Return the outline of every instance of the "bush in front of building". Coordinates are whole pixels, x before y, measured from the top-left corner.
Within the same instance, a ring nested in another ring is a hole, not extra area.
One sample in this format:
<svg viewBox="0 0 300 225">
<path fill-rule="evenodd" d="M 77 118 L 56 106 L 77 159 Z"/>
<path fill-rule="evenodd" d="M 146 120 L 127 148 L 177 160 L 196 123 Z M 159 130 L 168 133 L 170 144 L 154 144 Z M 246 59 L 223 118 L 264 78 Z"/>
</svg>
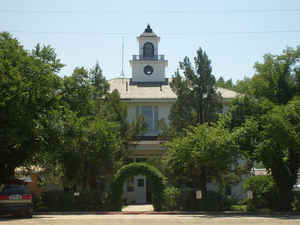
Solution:
<svg viewBox="0 0 300 225">
<path fill-rule="evenodd" d="M 297 191 L 292 192 L 294 193 L 294 198 L 292 203 L 292 207 L 293 211 L 298 212 L 300 212 L 300 192 L 299 190 Z"/>
<path fill-rule="evenodd" d="M 250 199 L 246 200 L 247 208 L 248 211 L 259 211 L 262 209 L 270 209 L 275 210 L 280 202 L 278 202 L 278 197 L 274 181 L 272 177 L 267 175 L 263 175 L 259 176 L 252 176 L 246 179 L 243 185 L 244 192 L 245 191 L 252 191 L 252 199 Z"/>
<path fill-rule="evenodd" d="M 164 199 L 163 210 L 168 211 L 222 211 L 229 210 L 232 204 L 231 199 L 227 197 L 220 193 L 212 191 L 208 191 L 206 196 L 201 199 L 196 199 L 196 189 L 187 187 L 179 188 L 171 186 L 165 189 L 165 195 Z"/>
<path fill-rule="evenodd" d="M 79 195 L 74 195 L 74 193 L 61 191 L 47 191 L 38 196 L 34 196 L 33 201 L 34 207 L 34 211 L 74 211 L 90 211 L 105 210 L 109 210 L 109 206 L 107 198 L 103 192 L 91 191 L 79 193 Z"/>
</svg>

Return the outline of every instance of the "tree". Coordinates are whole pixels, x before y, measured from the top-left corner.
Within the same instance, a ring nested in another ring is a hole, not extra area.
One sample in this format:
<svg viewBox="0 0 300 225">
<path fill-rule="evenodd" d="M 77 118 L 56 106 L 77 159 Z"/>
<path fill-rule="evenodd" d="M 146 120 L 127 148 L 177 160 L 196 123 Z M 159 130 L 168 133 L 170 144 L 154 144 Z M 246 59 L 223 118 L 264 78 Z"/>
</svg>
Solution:
<svg viewBox="0 0 300 225">
<path fill-rule="evenodd" d="M 94 114 L 95 106 L 93 99 L 92 100 L 93 91 L 92 87 L 90 83 L 88 71 L 82 67 L 76 67 L 70 77 L 65 77 L 63 83 L 63 89 L 61 95 L 62 104 L 66 107 L 69 107 L 70 110 L 77 113 L 79 117 L 84 116 L 89 116 Z"/>
<path fill-rule="evenodd" d="M 199 47 L 196 58 L 194 57 L 195 66 L 193 67 L 188 57 L 185 57 L 183 62 L 180 62 L 180 69 L 183 71 L 184 77 L 182 77 L 178 70 L 175 74 L 170 85 L 177 97 L 176 103 L 172 106 L 169 117 L 171 126 L 178 132 L 180 132 L 189 125 L 196 125 L 214 121 L 217 119 L 217 113 L 222 107 L 222 99 L 220 94 L 216 93 L 216 81 L 212 71 L 211 62 L 205 52 Z"/>
<path fill-rule="evenodd" d="M 291 101 L 285 106 L 278 106 L 262 117 L 261 122 L 262 129 L 260 133 L 261 137 L 261 141 L 257 147 L 256 155 L 258 160 L 262 161 L 273 177 L 279 193 L 280 206 L 279 210 L 284 211 L 291 210 L 292 192 L 293 185 L 297 184 L 297 174 L 300 167 L 300 160 L 299 156 L 300 152 L 300 99 L 298 98 Z"/>
<path fill-rule="evenodd" d="M 230 89 L 232 90 L 234 87 L 234 83 L 233 85 L 232 79 L 230 79 L 226 81 L 224 80 L 222 76 L 220 77 L 219 78 L 216 83 L 216 86 L 219 87 L 223 88 Z"/>
<path fill-rule="evenodd" d="M 37 44 L 33 50 L 31 51 L 31 55 L 35 58 L 40 59 L 43 64 L 48 66 L 51 71 L 55 73 L 59 72 L 65 65 L 61 63 L 61 60 L 57 58 L 55 51 L 56 50 L 49 45 L 47 46 L 43 45 L 41 48 L 41 44 Z"/>
<path fill-rule="evenodd" d="M 278 210 L 283 211 L 287 211 L 291 210 L 292 192 L 293 185 L 297 183 L 297 174 L 300 167 L 300 160 L 299 156 L 300 152 L 300 125 L 300 101 L 298 96 L 285 105 L 276 106 L 265 114 L 258 116 L 258 117 L 247 120 L 242 127 L 236 129 L 235 133 L 239 143 L 241 150 L 248 153 L 249 157 L 258 162 L 262 162 L 273 178 L 278 192 L 280 205 L 278 205 Z"/>
<path fill-rule="evenodd" d="M 96 64 L 90 71 L 82 67 L 75 68 L 72 76 L 64 78 L 62 91 L 59 93 L 62 110 L 52 114 L 52 120 L 55 126 L 48 126 L 44 135 L 46 142 L 50 145 L 55 144 L 55 148 L 50 150 L 40 162 L 42 167 L 51 169 L 62 168 L 62 176 L 61 181 L 66 189 L 74 191 L 96 189 L 104 191 L 107 185 L 110 181 L 114 172 L 124 164 L 126 157 L 126 150 L 129 142 L 135 138 L 143 128 L 140 123 L 130 124 L 127 120 L 127 105 L 120 102 L 120 94 L 116 91 L 108 93 L 108 84 L 102 74 L 102 70 L 97 62 Z M 51 179 L 54 176 L 49 174 Z"/>
<path fill-rule="evenodd" d="M 285 49 L 281 55 L 277 55 L 265 54 L 263 63 L 256 63 L 255 66 L 256 72 L 252 79 L 251 84 L 251 91 L 253 95 L 257 98 L 266 98 L 272 102 L 276 104 L 286 104 L 290 100 L 298 93 L 299 95 L 299 79 L 300 69 L 299 65 L 300 57 L 300 46 L 295 49 L 289 48 Z"/>
<path fill-rule="evenodd" d="M 253 118 L 257 118 L 262 115 L 266 113 L 274 107 L 274 104 L 268 100 L 263 98 L 262 99 L 258 99 L 246 94 L 237 98 L 232 101 L 231 106 L 227 114 L 222 116 L 224 120 L 225 125 L 228 129 L 233 130 L 233 129 L 241 126 L 249 119 Z"/>
<path fill-rule="evenodd" d="M 251 79 L 248 77 L 244 77 L 243 80 L 238 80 L 234 86 L 233 85 L 233 90 L 239 93 L 244 94 L 250 94 L 251 92 L 250 93 L 251 87 Z"/>
<path fill-rule="evenodd" d="M 167 171 L 171 182 L 178 186 L 187 186 L 200 189 L 204 195 L 206 195 L 207 189 L 207 182 L 216 181 L 221 189 L 224 187 L 224 181 L 226 177 L 229 183 L 229 178 L 233 178 L 233 172 L 239 168 L 237 161 L 239 153 L 229 131 L 219 126 L 209 126 L 207 123 L 196 127 L 190 127 L 187 131 L 185 136 L 176 138 L 166 144 L 168 149 L 164 158 Z"/>
<path fill-rule="evenodd" d="M 216 83 L 218 87 L 225 87 L 225 81 L 222 76 L 220 77 L 219 78 Z"/>
<path fill-rule="evenodd" d="M 24 165 L 24 163 L 32 158 L 36 152 L 41 150 L 43 141 L 40 135 L 42 118 L 46 117 L 49 111 L 56 109 L 58 106 L 58 101 L 56 91 L 60 84 L 60 78 L 55 74 L 62 66 L 62 64 L 53 65 L 53 58 L 55 55 L 54 51 L 49 51 L 42 49 L 44 53 L 41 55 L 36 52 L 31 55 L 24 49 L 17 40 L 7 33 L 0 33 L 0 122 L 1 126 L 0 133 L 0 150 L 1 154 L 0 165 L 0 180 L 4 181 L 14 176 L 14 169 L 19 166 Z M 48 61 L 44 61 L 49 55 L 51 52 L 51 56 Z"/>
</svg>

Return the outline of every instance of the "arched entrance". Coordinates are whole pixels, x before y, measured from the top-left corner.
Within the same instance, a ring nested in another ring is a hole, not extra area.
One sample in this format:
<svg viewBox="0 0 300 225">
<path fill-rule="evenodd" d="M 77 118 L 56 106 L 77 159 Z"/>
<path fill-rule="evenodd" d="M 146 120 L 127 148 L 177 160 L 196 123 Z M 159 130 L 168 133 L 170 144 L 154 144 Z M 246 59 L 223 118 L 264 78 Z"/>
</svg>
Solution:
<svg viewBox="0 0 300 225">
<path fill-rule="evenodd" d="M 112 188 L 112 203 L 114 210 L 121 210 L 122 204 L 122 200 L 123 188 L 125 181 L 129 178 L 134 176 L 141 175 L 146 176 L 147 180 L 151 183 L 152 189 L 152 201 L 153 207 L 155 211 L 160 211 L 162 207 L 162 203 L 164 195 L 165 183 L 165 178 L 158 169 L 152 166 L 145 163 L 132 163 L 122 167 L 116 174 L 113 181 Z"/>
</svg>

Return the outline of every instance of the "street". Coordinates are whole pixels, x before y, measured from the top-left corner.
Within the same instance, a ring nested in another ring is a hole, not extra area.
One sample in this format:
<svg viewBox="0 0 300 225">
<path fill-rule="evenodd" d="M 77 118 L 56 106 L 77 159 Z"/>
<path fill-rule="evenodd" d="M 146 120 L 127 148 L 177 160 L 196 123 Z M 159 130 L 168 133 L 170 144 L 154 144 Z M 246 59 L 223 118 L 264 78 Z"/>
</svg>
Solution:
<svg viewBox="0 0 300 225">
<path fill-rule="evenodd" d="M 231 215 L 37 215 L 30 219 L 21 219 L 10 217 L 0 217 L 0 224 L 3 225 L 64 225 L 81 225 L 85 224 L 90 225 L 112 225 L 116 224 L 129 225 L 134 225 L 138 224 L 147 225 L 172 225 L 183 224 L 187 225 L 202 224 L 212 224 L 216 225 L 220 224 L 243 225 L 279 225 L 287 224 L 290 225 L 300 225 L 300 216 L 261 216 L 241 215 L 237 216 Z"/>
</svg>

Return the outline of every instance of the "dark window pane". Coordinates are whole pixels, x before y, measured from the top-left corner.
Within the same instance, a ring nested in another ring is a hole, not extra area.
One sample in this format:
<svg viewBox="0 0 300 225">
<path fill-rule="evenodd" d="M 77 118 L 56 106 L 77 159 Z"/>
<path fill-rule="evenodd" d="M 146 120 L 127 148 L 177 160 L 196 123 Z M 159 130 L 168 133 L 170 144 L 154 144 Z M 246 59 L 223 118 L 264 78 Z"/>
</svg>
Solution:
<svg viewBox="0 0 300 225">
<path fill-rule="evenodd" d="M 137 186 L 140 187 L 144 187 L 144 179 L 138 179 L 138 183 Z"/>
<path fill-rule="evenodd" d="M 148 42 L 144 44 L 143 49 L 143 56 L 146 58 L 153 58 L 154 56 L 154 47 L 152 43 Z"/>
<path fill-rule="evenodd" d="M 152 106 L 142 106 L 141 109 L 143 117 L 147 127 L 147 133 L 152 131 L 153 129 L 153 117 Z"/>
</svg>

